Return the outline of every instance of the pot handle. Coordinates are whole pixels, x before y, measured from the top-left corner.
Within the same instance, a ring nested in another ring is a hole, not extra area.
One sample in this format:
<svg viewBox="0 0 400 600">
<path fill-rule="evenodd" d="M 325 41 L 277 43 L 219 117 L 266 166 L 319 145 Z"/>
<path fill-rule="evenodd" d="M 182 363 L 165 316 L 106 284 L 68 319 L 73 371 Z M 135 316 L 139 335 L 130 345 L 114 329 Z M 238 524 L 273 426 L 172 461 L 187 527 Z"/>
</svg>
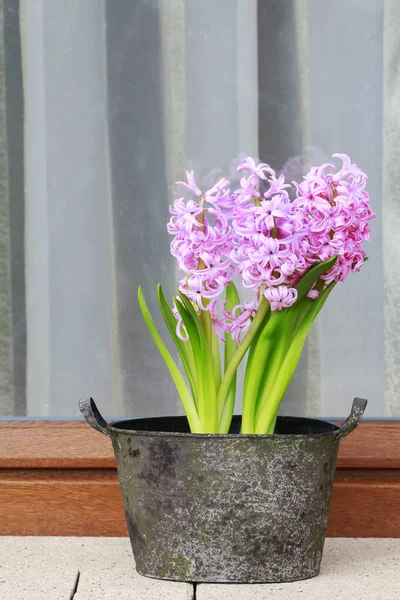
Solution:
<svg viewBox="0 0 400 600">
<path fill-rule="evenodd" d="M 111 436 L 108 424 L 102 416 L 99 411 L 93 399 L 91 398 L 79 400 L 79 408 L 82 414 L 89 425 L 98 431 L 108 436 Z"/>
<path fill-rule="evenodd" d="M 367 399 L 355 398 L 352 406 L 351 411 L 349 416 L 340 427 L 335 439 L 335 440 L 339 441 L 345 437 L 355 429 L 359 425 L 364 413 L 365 409 L 367 405 Z"/>
</svg>

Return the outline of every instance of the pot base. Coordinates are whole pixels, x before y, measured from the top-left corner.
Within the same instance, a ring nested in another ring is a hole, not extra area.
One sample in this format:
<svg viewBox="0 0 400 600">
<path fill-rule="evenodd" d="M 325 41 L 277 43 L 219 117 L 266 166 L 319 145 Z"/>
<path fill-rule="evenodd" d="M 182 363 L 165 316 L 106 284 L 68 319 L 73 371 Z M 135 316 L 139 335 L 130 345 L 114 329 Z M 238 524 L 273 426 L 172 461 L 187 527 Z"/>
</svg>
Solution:
<svg viewBox="0 0 400 600">
<path fill-rule="evenodd" d="M 247 578 L 241 579 L 235 579 L 230 576 L 229 580 L 222 578 L 217 578 L 197 580 L 184 580 L 177 578 L 172 578 L 162 577 L 143 572 L 141 572 L 136 568 L 137 573 L 142 576 L 151 579 L 179 582 L 183 583 L 200 584 L 204 583 L 213 584 L 266 584 L 289 583 L 311 579 L 319 575 L 320 571 L 320 567 L 312 574 L 294 577 L 292 578 L 284 579 L 280 578 L 276 579 L 259 579 L 255 580 Z"/>
</svg>

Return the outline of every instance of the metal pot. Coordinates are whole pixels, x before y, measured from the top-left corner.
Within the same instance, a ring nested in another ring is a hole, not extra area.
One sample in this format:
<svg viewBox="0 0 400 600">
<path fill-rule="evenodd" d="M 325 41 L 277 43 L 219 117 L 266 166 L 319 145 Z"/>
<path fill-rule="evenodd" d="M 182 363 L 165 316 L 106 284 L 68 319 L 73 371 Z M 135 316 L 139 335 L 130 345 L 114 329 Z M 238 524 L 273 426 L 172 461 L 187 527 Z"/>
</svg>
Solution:
<svg viewBox="0 0 400 600">
<path fill-rule="evenodd" d="M 278 417 L 275 435 L 240 435 L 240 417 L 234 417 L 230 435 L 191 434 L 185 417 L 149 418 L 119 421 L 109 424 L 102 418 L 93 400 L 80 401 L 80 409 L 88 423 L 97 430 L 111 437 L 114 449 L 129 533 L 138 572 L 146 576 L 162 579 L 191 582 L 285 582 L 314 577 L 319 572 L 326 530 L 339 442 L 359 424 L 367 404 L 367 400 L 355 399 L 350 416 L 340 427 L 330 422 L 306 418 Z"/>
</svg>

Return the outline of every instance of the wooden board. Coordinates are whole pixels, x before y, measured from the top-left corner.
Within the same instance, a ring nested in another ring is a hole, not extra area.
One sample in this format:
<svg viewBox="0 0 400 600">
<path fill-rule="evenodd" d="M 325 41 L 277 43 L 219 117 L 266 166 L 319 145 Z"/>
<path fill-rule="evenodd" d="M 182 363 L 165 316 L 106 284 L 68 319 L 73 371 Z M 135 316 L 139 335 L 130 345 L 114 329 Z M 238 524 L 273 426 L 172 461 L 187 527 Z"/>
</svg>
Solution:
<svg viewBox="0 0 400 600">
<path fill-rule="evenodd" d="M 110 468 L 115 467 L 115 461 L 111 443 L 108 437 L 90 428 L 85 422 L 51 421 L 13 422 L 0 422 L 0 468 L 22 468 L 26 469 L 35 468 Z"/>
<path fill-rule="evenodd" d="M 82 422 L 52 422 L 0 422 L 0 535 L 45 535 L 116 536 L 127 535 L 122 503 L 110 439 L 92 429 Z M 360 537 L 400 537 L 400 422 L 377 421 L 363 423 L 341 444 L 328 531 L 329 536 Z"/>
<path fill-rule="evenodd" d="M 333 491 L 330 517 L 328 529 L 328 536 L 335 537 L 377 537 L 400 538 L 400 471 L 379 469 L 368 471 L 354 470 L 338 470 L 336 474 L 335 483 Z"/>
<path fill-rule="evenodd" d="M 84 422 L 75 421 L 69 422 L 46 421 L 34 422 L 0 422 L 0 468 L 109 468 L 116 467 L 111 443 L 108 437 L 92 429 Z M 341 443 L 337 466 L 341 468 L 400 468 L 400 421 L 365 421 Z"/>
<path fill-rule="evenodd" d="M 8 469 L 0 471 L 0 535 L 94 536 L 127 536 L 122 500 L 117 475 L 115 469 L 105 470 L 101 469 L 91 470 L 82 469 L 72 470 L 56 470 L 40 469 L 27 471 Z"/>
<path fill-rule="evenodd" d="M 0 473 L 1 500 L 0 505 L 0 535 L 95 536 L 123 536 L 127 535 L 121 495 L 116 471 L 112 469 L 88 470 L 84 469 L 62 470 L 34 469 L 27 472 L 19 469 L 2 469 Z M 328 532 L 329 537 L 400 537 L 400 473 L 394 470 L 382 471 L 338 470 L 335 482 Z"/>
</svg>

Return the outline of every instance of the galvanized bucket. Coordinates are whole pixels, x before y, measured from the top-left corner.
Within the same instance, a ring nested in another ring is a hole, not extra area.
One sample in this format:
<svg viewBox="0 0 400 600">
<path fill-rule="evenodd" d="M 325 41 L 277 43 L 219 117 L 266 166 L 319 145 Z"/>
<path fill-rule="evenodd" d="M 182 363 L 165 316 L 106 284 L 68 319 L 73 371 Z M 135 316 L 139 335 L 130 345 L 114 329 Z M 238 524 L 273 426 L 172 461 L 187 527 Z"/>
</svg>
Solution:
<svg viewBox="0 0 400 600">
<path fill-rule="evenodd" d="M 120 421 L 109 424 L 102 418 L 93 400 L 80 401 L 81 412 L 92 427 L 111 437 L 115 454 L 129 533 L 138 572 L 146 576 L 162 579 L 191 582 L 287 582 L 316 576 L 319 571 L 327 525 L 332 488 L 339 442 L 359 424 L 366 406 L 366 400 L 355 399 L 350 416 L 341 427 L 326 421 L 304 418 L 278 417 L 275 435 L 239 435 L 240 417 L 233 417 L 232 433 L 225 435 L 190 434 L 185 417 L 150 418 Z"/>
</svg>

